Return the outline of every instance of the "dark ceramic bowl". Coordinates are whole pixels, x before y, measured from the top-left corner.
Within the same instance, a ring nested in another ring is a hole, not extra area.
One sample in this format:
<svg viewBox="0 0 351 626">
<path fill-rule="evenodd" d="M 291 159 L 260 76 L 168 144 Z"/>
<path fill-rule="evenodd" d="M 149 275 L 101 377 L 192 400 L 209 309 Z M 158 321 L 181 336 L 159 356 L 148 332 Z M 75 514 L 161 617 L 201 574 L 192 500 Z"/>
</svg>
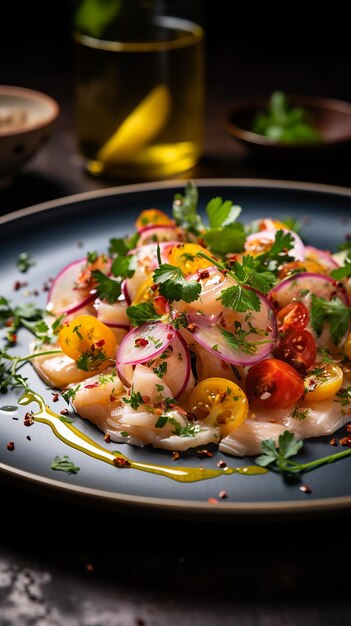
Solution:
<svg viewBox="0 0 351 626">
<path fill-rule="evenodd" d="M 259 98 L 238 102 L 229 112 L 225 125 L 227 132 L 254 154 L 267 157 L 282 158 L 309 157 L 328 155 L 351 147 L 351 103 L 323 97 L 307 97 L 288 95 L 289 102 L 295 106 L 302 107 L 305 111 L 310 124 L 318 130 L 321 136 L 321 141 L 316 142 L 294 143 L 289 144 L 276 141 L 251 131 L 257 113 L 265 111 L 269 103 L 269 98 Z"/>
</svg>

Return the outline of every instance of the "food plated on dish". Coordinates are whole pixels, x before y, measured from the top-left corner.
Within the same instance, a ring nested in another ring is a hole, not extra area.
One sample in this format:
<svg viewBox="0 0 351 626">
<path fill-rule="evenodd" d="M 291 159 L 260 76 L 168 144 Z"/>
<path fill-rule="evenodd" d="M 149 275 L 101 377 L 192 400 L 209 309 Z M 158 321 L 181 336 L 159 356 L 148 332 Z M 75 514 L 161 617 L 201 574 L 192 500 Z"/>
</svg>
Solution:
<svg viewBox="0 0 351 626">
<path fill-rule="evenodd" d="M 304 467 L 288 459 L 299 451 L 302 439 L 331 435 L 350 421 L 351 412 L 349 279 L 351 266 L 346 249 L 336 254 L 305 244 L 291 220 L 272 219 L 269 215 L 244 223 L 245 209 L 215 194 L 206 205 L 205 218 L 198 212 L 198 188 L 190 182 L 183 193 L 174 194 L 172 216 L 154 206 L 141 210 L 132 233 L 120 239 L 112 238 L 103 250 L 91 250 L 59 271 L 51 282 L 46 309 L 27 312 L 12 308 L 8 299 L 2 298 L 2 317 L 9 345 L 15 344 L 22 325 L 33 332 L 28 354 L 6 364 L 10 349 L 3 353 L 3 388 L 14 384 L 23 388 L 22 404 L 41 399 L 29 388 L 18 367 L 29 361 L 43 381 L 62 395 L 77 414 L 96 425 L 108 441 L 137 446 L 168 450 L 174 458 L 189 450 L 215 446 L 226 456 L 251 457 L 249 469 L 258 473 L 268 465 L 291 473 Z M 72 446 L 73 428 L 61 414 L 60 436 Z M 45 415 L 45 406 L 31 418 L 52 421 L 56 416 Z M 119 452 L 114 460 L 119 467 L 130 462 Z M 348 456 L 348 449 L 325 458 Z M 190 473 L 188 480 L 199 480 Z"/>
</svg>

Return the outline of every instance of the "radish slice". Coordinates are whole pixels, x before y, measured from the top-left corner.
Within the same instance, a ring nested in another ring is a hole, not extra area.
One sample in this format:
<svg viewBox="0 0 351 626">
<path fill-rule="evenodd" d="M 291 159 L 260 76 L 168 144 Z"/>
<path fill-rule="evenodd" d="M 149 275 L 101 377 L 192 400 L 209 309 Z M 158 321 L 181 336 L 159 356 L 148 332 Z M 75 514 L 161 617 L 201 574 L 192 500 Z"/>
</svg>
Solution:
<svg viewBox="0 0 351 626">
<path fill-rule="evenodd" d="M 214 326 L 197 325 L 193 333 L 194 339 L 203 347 L 214 355 L 215 357 L 236 365 L 251 365 L 261 360 L 270 354 L 276 340 L 277 332 L 274 310 L 266 297 L 255 291 L 260 300 L 261 307 L 259 312 L 239 313 L 225 308 L 220 323 Z M 244 345 L 237 343 L 243 330 L 245 332 Z M 227 331 L 230 341 L 224 336 L 223 331 Z"/>
<path fill-rule="evenodd" d="M 268 246 L 274 242 L 277 230 L 267 229 L 253 233 L 247 237 L 244 247 L 247 252 L 250 252 L 254 248 L 255 253 L 265 252 Z M 285 233 L 289 233 L 293 237 L 294 241 L 293 248 L 288 251 L 289 256 L 293 257 L 295 260 L 302 261 L 305 259 L 305 247 L 300 237 L 295 232 L 288 229 L 280 229 Z M 260 244 L 262 244 L 262 250 L 260 250 Z"/>
<path fill-rule="evenodd" d="M 161 354 L 158 352 L 152 356 L 145 354 L 143 360 L 127 364 L 121 362 L 120 357 L 121 347 L 124 351 L 123 341 L 122 341 L 117 361 L 117 370 L 119 377 L 126 386 L 130 387 L 133 381 L 134 369 L 134 364 L 147 363 L 147 367 L 160 377 L 172 391 L 173 397 L 177 398 L 183 393 L 187 386 L 189 381 L 191 370 L 191 359 L 189 349 L 185 341 L 179 332 L 171 329 L 174 334 L 168 344 L 163 346 Z M 163 325 L 168 335 L 170 327 L 160 322 L 156 325 Z M 152 332 L 153 338 L 160 332 L 159 328 L 156 333 L 154 328 L 147 332 Z M 153 325 L 144 323 L 143 327 L 149 327 Z M 142 334 L 144 338 L 147 334 L 145 331 Z M 127 342 L 130 343 L 130 337 L 126 338 Z M 133 348 L 133 353 L 140 348 Z M 134 329 L 139 331 L 141 327 Z M 136 340 L 132 338 L 132 343 Z M 129 336 L 134 332 L 132 330 Z"/>
<path fill-rule="evenodd" d="M 338 268 L 340 266 L 330 252 L 325 250 L 321 250 L 312 246 L 305 246 L 305 256 L 306 260 L 312 260 L 317 262 L 327 268 L 334 269 Z"/>
<path fill-rule="evenodd" d="M 144 363 L 153 359 L 164 352 L 169 345 L 175 334 L 175 329 L 169 325 L 159 322 L 147 322 L 138 327 L 131 330 L 122 341 L 117 354 L 117 365 L 122 364 L 129 365 L 127 364 L 135 365 L 139 363 Z"/>
<path fill-rule="evenodd" d="M 273 287 L 268 295 L 276 309 L 281 309 L 292 301 L 297 300 L 303 302 L 309 310 L 311 301 L 311 294 L 329 301 L 333 298 L 338 297 L 349 307 L 349 299 L 344 288 L 339 286 L 339 282 L 327 275 L 314 273 L 305 272 L 288 277 Z"/>
<path fill-rule="evenodd" d="M 82 290 L 76 289 L 75 284 L 79 277 L 87 262 L 87 258 L 82 258 L 71 263 L 62 269 L 56 277 L 52 284 L 48 295 L 47 310 L 59 315 L 63 313 L 71 314 L 77 311 L 91 302 L 95 299 L 95 294 L 90 292 L 87 296 L 85 291 L 83 291 L 84 296 L 82 298 Z"/>
<path fill-rule="evenodd" d="M 138 242 L 138 247 L 147 244 L 158 242 L 168 242 L 172 240 L 180 240 L 180 233 L 178 228 L 174 225 L 151 226 L 147 226 L 140 231 L 140 236 Z"/>
</svg>

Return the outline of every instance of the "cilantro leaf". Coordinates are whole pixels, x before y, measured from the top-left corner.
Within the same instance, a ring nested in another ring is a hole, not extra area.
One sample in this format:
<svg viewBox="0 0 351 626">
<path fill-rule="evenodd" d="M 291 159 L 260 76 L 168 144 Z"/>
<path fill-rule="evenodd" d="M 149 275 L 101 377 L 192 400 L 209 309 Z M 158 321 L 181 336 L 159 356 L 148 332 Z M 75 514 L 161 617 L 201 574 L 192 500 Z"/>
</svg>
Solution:
<svg viewBox="0 0 351 626">
<path fill-rule="evenodd" d="M 330 272 L 330 276 L 336 280 L 342 280 L 346 278 L 350 278 L 351 276 L 351 260 L 345 259 L 345 265 L 336 269 L 335 269 Z"/>
<path fill-rule="evenodd" d="M 52 468 L 50 469 L 63 471 L 71 474 L 73 473 L 75 474 L 81 469 L 73 463 L 66 454 L 62 457 L 56 456 L 52 462 L 51 467 Z"/>
<path fill-rule="evenodd" d="M 97 294 L 102 300 L 106 300 L 108 303 L 112 304 L 116 302 L 121 294 L 121 282 L 107 276 L 100 270 L 93 270 L 92 275 L 96 283 L 96 288 Z"/>
<path fill-rule="evenodd" d="M 233 223 L 223 227 L 213 228 L 206 231 L 202 236 L 207 246 L 212 252 L 223 255 L 233 252 L 238 252 L 243 250 L 245 239 L 246 238 L 244 226 L 240 223 Z"/>
<path fill-rule="evenodd" d="M 204 229 L 204 227 L 201 219 L 197 212 L 197 205 L 199 196 L 197 186 L 191 181 L 189 181 L 186 186 L 184 195 L 179 193 L 175 194 L 173 202 L 173 216 L 177 224 L 186 230 L 196 235 L 200 234 Z"/>
<path fill-rule="evenodd" d="M 201 285 L 199 282 L 192 280 L 186 280 L 179 267 L 168 264 L 162 264 L 154 271 L 153 278 L 154 282 L 159 285 L 159 292 L 169 301 L 178 301 L 182 300 L 189 303 L 195 300 L 199 297 L 201 290 Z"/>
<path fill-rule="evenodd" d="M 254 354 L 257 350 L 257 346 L 253 343 L 247 341 L 246 337 L 248 333 L 241 329 L 237 330 L 234 334 L 230 332 L 223 328 L 221 328 L 220 331 L 222 335 L 229 344 L 234 350 L 238 350 L 247 354 Z"/>
<path fill-rule="evenodd" d="M 331 336 L 334 343 L 337 344 L 346 333 L 348 331 L 351 320 L 351 307 L 347 307 L 339 297 L 332 298 L 329 302 L 312 294 L 311 299 L 311 325 L 317 336 L 321 335 L 325 322 L 329 325 Z"/>
<path fill-rule="evenodd" d="M 135 272 L 135 257 L 131 256 L 119 256 L 115 258 L 112 264 L 111 269 L 113 276 L 118 277 L 125 278 L 133 276 Z"/>
<path fill-rule="evenodd" d="M 223 201 L 221 197 L 215 197 L 210 200 L 206 207 L 206 212 L 209 218 L 210 229 L 214 229 L 226 226 L 232 224 L 237 218 L 240 214 L 242 210 L 240 206 L 234 204 L 230 201 Z"/>
<path fill-rule="evenodd" d="M 224 307 L 240 312 L 244 312 L 249 310 L 260 311 L 260 300 L 256 292 L 239 284 L 223 290 L 219 298 Z"/>
<path fill-rule="evenodd" d="M 126 313 L 130 321 L 133 326 L 138 326 L 146 322 L 159 319 L 162 317 L 157 314 L 153 306 L 150 302 L 144 302 L 136 305 L 130 306 L 126 309 Z"/>
</svg>

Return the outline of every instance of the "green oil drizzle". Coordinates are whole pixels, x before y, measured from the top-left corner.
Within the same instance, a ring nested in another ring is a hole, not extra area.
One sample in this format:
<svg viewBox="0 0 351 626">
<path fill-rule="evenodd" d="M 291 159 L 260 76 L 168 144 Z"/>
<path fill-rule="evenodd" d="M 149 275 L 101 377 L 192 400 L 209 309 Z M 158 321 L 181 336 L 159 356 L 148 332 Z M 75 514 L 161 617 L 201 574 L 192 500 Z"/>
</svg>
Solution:
<svg viewBox="0 0 351 626">
<path fill-rule="evenodd" d="M 185 467 L 175 467 L 150 464 L 133 461 L 119 452 L 111 452 L 91 439 L 71 424 L 63 421 L 60 415 L 53 412 L 40 395 L 33 391 L 28 390 L 20 397 L 19 405 L 26 405 L 36 401 L 40 409 L 32 415 L 33 420 L 49 425 L 56 436 L 66 444 L 85 453 L 94 458 L 118 467 L 130 468 L 164 476 L 179 482 L 193 482 L 230 474 L 255 475 L 267 473 L 265 468 L 257 466 L 247 466 L 235 468 L 228 467 L 224 469 L 212 469 Z"/>
</svg>

